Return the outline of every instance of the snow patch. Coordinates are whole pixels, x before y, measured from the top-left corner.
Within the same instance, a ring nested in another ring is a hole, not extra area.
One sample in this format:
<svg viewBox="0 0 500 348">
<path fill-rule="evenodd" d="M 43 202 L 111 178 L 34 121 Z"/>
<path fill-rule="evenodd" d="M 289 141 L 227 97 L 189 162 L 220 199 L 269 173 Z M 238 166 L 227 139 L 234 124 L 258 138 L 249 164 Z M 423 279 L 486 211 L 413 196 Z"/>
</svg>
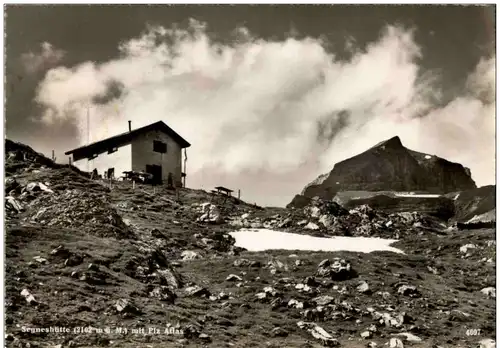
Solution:
<svg viewBox="0 0 500 348">
<path fill-rule="evenodd" d="M 490 222 L 495 221 L 496 217 L 496 209 L 494 209 L 490 211 L 479 215 L 475 215 L 475 216 L 466 222 L 468 224 L 473 223 Z"/>
<path fill-rule="evenodd" d="M 429 155 L 427 155 L 426 154 L 425 159 L 430 159 L 433 157 Z"/>
<path fill-rule="evenodd" d="M 388 251 L 398 253 L 404 253 L 402 250 L 389 246 L 398 240 L 389 239 L 362 237 L 347 237 L 337 236 L 330 238 L 316 237 L 278 231 L 267 229 L 241 229 L 237 231 L 229 233 L 236 239 L 236 246 L 245 248 L 249 251 L 282 250 L 324 251 L 347 251 L 369 253 L 375 251 Z"/>
<path fill-rule="evenodd" d="M 423 194 L 405 193 L 395 193 L 395 196 L 398 197 L 407 197 L 426 198 L 437 198 L 441 196 L 440 194 Z"/>
</svg>

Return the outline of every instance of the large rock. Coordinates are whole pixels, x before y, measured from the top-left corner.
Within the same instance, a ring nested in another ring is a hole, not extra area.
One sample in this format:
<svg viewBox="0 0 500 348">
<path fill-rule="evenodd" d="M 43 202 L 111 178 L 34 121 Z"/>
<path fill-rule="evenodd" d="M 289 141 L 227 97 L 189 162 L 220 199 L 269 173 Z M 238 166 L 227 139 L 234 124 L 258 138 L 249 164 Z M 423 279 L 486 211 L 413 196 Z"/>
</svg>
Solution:
<svg viewBox="0 0 500 348">
<path fill-rule="evenodd" d="M 438 157 L 410 150 L 404 147 L 399 137 L 394 137 L 377 145 L 358 155 L 336 164 L 328 175 L 324 175 L 305 187 L 301 195 L 310 198 L 317 196 L 324 199 L 331 200 L 339 191 L 419 191 L 435 193 L 447 193 L 473 189 L 477 188 L 471 177 L 470 170 L 457 163 L 454 163 Z"/>
<path fill-rule="evenodd" d="M 208 202 L 200 204 L 200 210 L 203 214 L 197 219 L 197 222 L 206 222 L 215 224 L 219 224 L 223 222 L 224 219 L 222 218 L 221 213 L 218 207 Z"/>
<path fill-rule="evenodd" d="M 325 330 L 321 327 L 314 323 L 301 321 L 296 324 L 299 328 L 308 332 L 317 340 L 325 346 L 330 347 L 340 346 L 339 342 L 334 338 Z"/>
<path fill-rule="evenodd" d="M 141 311 L 132 302 L 127 299 L 122 298 L 122 299 L 117 300 L 114 306 L 117 312 L 120 313 L 130 314 L 134 315 L 141 314 Z"/>
<path fill-rule="evenodd" d="M 22 296 L 25 298 L 27 303 L 31 305 L 37 305 L 38 303 L 35 299 L 33 295 L 27 289 L 23 289 L 21 292 L 21 296 Z"/>
<path fill-rule="evenodd" d="M 4 182 L 5 192 L 7 195 L 10 191 L 18 189 L 20 185 L 13 177 L 7 177 Z"/>
<path fill-rule="evenodd" d="M 340 281 L 351 279 L 357 277 L 357 272 L 351 268 L 351 264 L 347 261 L 339 258 L 335 258 L 333 264 L 328 260 L 324 260 L 320 263 L 316 272 L 318 276 L 323 277 L 329 277 L 333 280 Z"/>
<path fill-rule="evenodd" d="M 155 288 L 149 293 L 150 297 L 153 297 L 159 299 L 160 301 L 164 301 L 168 302 L 173 303 L 176 297 L 175 293 L 167 286 L 160 286 Z"/>
</svg>

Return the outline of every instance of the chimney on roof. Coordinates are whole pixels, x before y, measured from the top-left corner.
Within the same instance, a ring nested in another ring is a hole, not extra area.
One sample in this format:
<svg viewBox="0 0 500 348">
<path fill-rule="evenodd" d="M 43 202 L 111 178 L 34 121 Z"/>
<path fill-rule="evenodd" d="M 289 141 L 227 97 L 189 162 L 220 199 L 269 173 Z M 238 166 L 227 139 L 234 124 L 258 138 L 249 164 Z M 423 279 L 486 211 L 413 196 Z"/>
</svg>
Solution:
<svg viewBox="0 0 500 348">
<path fill-rule="evenodd" d="M 131 132 L 131 122 L 129 119 L 128 124 L 129 132 Z"/>
</svg>

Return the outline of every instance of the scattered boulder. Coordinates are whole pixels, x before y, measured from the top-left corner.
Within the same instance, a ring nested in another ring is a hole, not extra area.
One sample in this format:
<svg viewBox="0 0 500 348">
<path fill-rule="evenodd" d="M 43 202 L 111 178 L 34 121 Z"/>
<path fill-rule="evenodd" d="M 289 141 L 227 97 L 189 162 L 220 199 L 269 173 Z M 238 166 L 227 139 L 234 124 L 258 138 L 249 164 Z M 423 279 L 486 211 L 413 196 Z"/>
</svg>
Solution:
<svg viewBox="0 0 500 348">
<path fill-rule="evenodd" d="M 305 278 L 303 282 L 305 285 L 312 286 L 318 286 L 320 284 L 316 279 L 316 278 L 312 276 L 309 276 Z"/>
<path fill-rule="evenodd" d="M 157 286 L 159 287 L 155 287 L 149 294 L 151 298 L 152 297 L 159 299 L 160 301 L 164 301 L 168 302 L 173 303 L 176 297 L 175 293 L 171 291 L 169 287 L 167 286 Z"/>
<path fill-rule="evenodd" d="M 276 259 L 272 260 L 267 263 L 267 267 L 269 268 L 271 274 L 276 274 L 277 272 L 284 271 L 288 271 L 288 266 L 284 263 Z"/>
<path fill-rule="evenodd" d="M 366 281 L 361 281 L 357 288 L 357 290 L 358 292 L 367 294 L 371 293 L 370 287 Z"/>
<path fill-rule="evenodd" d="M 16 190 L 20 187 L 20 185 L 16 180 L 15 178 L 11 177 L 6 177 L 4 183 L 5 187 L 5 193 L 6 195 L 11 192 L 11 191 Z"/>
<path fill-rule="evenodd" d="M 404 341 L 408 342 L 417 343 L 422 341 L 422 339 L 415 335 L 411 333 L 406 332 L 402 332 L 400 333 L 395 334 L 392 336 L 402 336 L 404 337 Z"/>
<path fill-rule="evenodd" d="M 200 297 L 209 297 L 210 295 L 210 293 L 206 288 L 196 285 L 188 287 L 185 290 L 185 292 L 187 296 Z"/>
<path fill-rule="evenodd" d="M 68 267 L 72 267 L 77 266 L 83 263 L 83 258 L 81 255 L 75 254 L 72 253 L 69 257 L 65 260 L 64 265 Z"/>
<path fill-rule="evenodd" d="M 55 193 L 44 184 L 40 182 L 31 182 L 21 191 L 26 192 L 37 192 L 42 191 L 51 193 Z"/>
<path fill-rule="evenodd" d="M 333 280 L 340 281 L 351 279 L 356 277 L 357 273 L 351 268 L 351 264 L 347 261 L 343 259 L 335 258 L 333 263 L 322 261 L 318 267 L 317 271 L 317 275 L 323 277 L 329 277 Z"/>
<path fill-rule="evenodd" d="M 404 348 L 404 345 L 402 341 L 398 338 L 391 338 L 389 342 L 389 347 L 392 348 Z"/>
<path fill-rule="evenodd" d="M 208 337 L 208 335 L 204 333 L 200 333 L 198 337 L 201 340 L 205 342 L 211 342 L 211 339 L 209 335 Z"/>
<path fill-rule="evenodd" d="M 296 300 L 295 299 L 291 299 L 287 304 L 288 307 L 299 309 L 303 309 L 304 307 L 304 303 Z"/>
<path fill-rule="evenodd" d="M 494 348 L 496 347 L 496 343 L 494 339 L 484 339 L 478 342 L 479 345 L 479 348 Z"/>
<path fill-rule="evenodd" d="M 303 228 L 311 230 L 318 230 L 319 228 L 320 227 L 316 224 L 312 222 L 310 222 Z"/>
<path fill-rule="evenodd" d="M 286 218 L 286 219 L 279 223 L 278 227 L 281 228 L 285 228 L 290 226 L 292 222 L 292 219 L 288 218 Z"/>
<path fill-rule="evenodd" d="M 274 297 L 279 295 L 280 293 L 274 288 L 270 286 L 263 288 L 264 293 L 268 294 Z"/>
<path fill-rule="evenodd" d="M 308 221 L 304 219 L 305 220 L 302 220 L 298 222 L 297 221 L 297 226 L 303 226 L 307 224 L 308 222 Z"/>
<path fill-rule="evenodd" d="M 304 292 L 309 293 L 313 292 L 313 290 L 309 285 L 301 283 L 297 284 L 296 283 L 295 289 L 296 289 L 300 292 Z"/>
<path fill-rule="evenodd" d="M 37 256 L 33 257 L 34 260 L 41 264 L 48 264 L 48 260 L 44 258 L 39 256 Z"/>
<path fill-rule="evenodd" d="M 308 332 L 316 339 L 321 342 L 324 346 L 331 347 L 340 346 L 339 342 L 335 339 L 325 330 L 321 327 L 314 323 L 301 321 L 296 324 L 301 329 L 305 330 Z"/>
<path fill-rule="evenodd" d="M 282 298 L 278 297 L 278 298 L 273 299 L 270 304 L 272 310 L 276 310 L 278 308 L 283 306 L 284 304 L 284 302 Z"/>
<path fill-rule="evenodd" d="M 274 337 L 286 337 L 290 334 L 286 330 L 280 327 L 276 327 L 271 330 L 271 336 Z"/>
<path fill-rule="evenodd" d="M 184 337 L 190 339 L 199 337 L 200 333 L 198 329 L 195 326 L 191 325 L 187 325 L 182 331 Z"/>
<path fill-rule="evenodd" d="M 115 306 L 116 309 L 118 313 L 120 313 L 136 315 L 141 313 L 140 311 L 130 300 L 126 299 L 120 299 L 116 301 Z"/>
<path fill-rule="evenodd" d="M 234 261 L 233 264 L 236 267 L 261 267 L 261 263 L 258 261 L 251 261 L 247 259 L 238 259 Z"/>
<path fill-rule="evenodd" d="M 52 250 L 50 254 L 52 257 L 56 257 L 67 258 L 71 255 L 71 252 L 62 245 L 59 245 L 58 247 Z"/>
<path fill-rule="evenodd" d="M 325 259 L 323 260 L 318 264 L 318 268 L 325 268 L 329 267 L 331 263 L 329 259 Z"/>
<path fill-rule="evenodd" d="M 373 319 L 378 321 L 381 325 L 386 325 L 384 326 L 389 327 L 400 328 L 405 322 L 405 313 L 401 313 L 394 316 L 386 312 L 382 313 L 374 311 L 372 314 Z"/>
<path fill-rule="evenodd" d="M 5 198 L 6 208 L 11 208 L 9 209 L 13 210 L 18 213 L 19 213 L 25 210 L 22 204 L 12 196 L 6 196 Z"/>
<path fill-rule="evenodd" d="M 194 251 L 188 250 L 186 250 L 182 252 L 181 255 L 182 260 L 186 261 L 191 260 L 200 259 L 202 258 L 201 255 Z"/>
<path fill-rule="evenodd" d="M 257 297 L 258 300 L 263 300 L 267 298 L 268 297 L 266 293 L 265 292 L 262 292 L 258 293 L 254 296 Z"/>
<path fill-rule="evenodd" d="M 167 237 L 158 229 L 155 228 L 151 230 L 151 236 L 156 238 L 163 239 L 167 239 Z"/>
<path fill-rule="evenodd" d="M 94 263 L 90 263 L 88 266 L 88 270 L 91 271 L 97 271 L 95 272 L 99 271 L 99 267 L 98 265 Z"/>
<path fill-rule="evenodd" d="M 215 301 L 224 300 L 229 298 L 229 295 L 223 292 L 221 292 L 216 296 L 213 295 L 209 296 L 209 298 L 211 301 Z"/>
<path fill-rule="evenodd" d="M 234 274 L 230 274 L 226 279 L 226 281 L 242 281 L 243 279 L 239 276 Z"/>
<path fill-rule="evenodd" d="M 458 310 L 452 310 L 449 315 L 449 319 L 450 321 L 461 322 L 467 322 L 470 320 L 471 314 Z"/>
<path fill-rule="evenodd" d="M 467 244 L 460 247 L 460 252 L 464 254 L 466 254 L 470 251 L 468 250 L 476 249 L 477 247 L 476 245 L 472 244 Z"/>
<path fill-rule="evenodd" d="M 94 285 L 103 285 L 107 284 L 107 280 L 106 279 L 107 277 L 105 273 L 99 272 L 84 272 L 79 278 L 79 280 L 84 281 L 89 284 Z"/>
<path fill-rule="evenodd" d="M 360 334 L 361 338 L 366 339 L 368 339 L 372 337 L 372 332 L 370 331 L 364 331 Z"/>
<path fill-rule="evenodd" d="M 23 289 L 21 292 L 21 296 L 23 296 L 26 300 L 27 303 L 34 306 L 38 305 L 38 303 L 35 299 L 33 295 L 27 289 Z"/>
<path fill-rule="evenodd" d="M 207 202 L 208 203 L 203 203 L 200 205 L 202 214 L 196 221 L 199 222 L 204 222 L 216 224 L 219 224 L 223 222 L 223 219 L 221 215 L 220 211 L 218 207 L 212 204 Z"/>
<path fill-rule="evenodd" d="M 420 296 L 420 292 L 418 290 L 416 286 L 408 285 L 401 285 L 398 289 L 398 293 L 405 296 L 414 297 L 418 297 Z"/>
<path fill-rule="evenodd" d="M 481 291 L 480 292 L 485 295 L 492 298 L 496 298 L 496 289 L 493 287 L 488 287 L 481 289 Z"/>
<path fill-rule="evenodd" d="M 324 295 L 326 296 L 321 296 L 317 297 L 312 300 L 314 302 L 319 306 L 325 306 L 331 303 L 335 300 L 332 296 Z"/>
</svg>

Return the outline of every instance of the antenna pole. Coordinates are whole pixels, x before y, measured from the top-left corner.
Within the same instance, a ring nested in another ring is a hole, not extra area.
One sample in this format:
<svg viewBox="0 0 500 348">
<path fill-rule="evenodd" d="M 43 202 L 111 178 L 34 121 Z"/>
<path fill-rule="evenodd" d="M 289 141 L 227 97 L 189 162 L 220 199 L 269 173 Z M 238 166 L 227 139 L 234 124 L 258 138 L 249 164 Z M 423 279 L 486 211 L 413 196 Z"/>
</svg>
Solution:
<svg viewBox="0 0 500 348">
<path fill-rule="evenodd" d="M 90 126 L 90 120 L 89 107 L 87 104 L 87 145 L 91 144 L 90 143 L 90 129 L 89 124 Z"/>
<path fill-rule="evenodd" d="M 187 152 L 185 147 L 184 149 L 184 157 L 185 155 L 184 162 L 184 172 L 183 183 L 183 187 L 186 188 L 186 180 L 187 172 L 186 168 L 187 156 Z"/>
<path fill-rule="evenodd" d="M 87 145 L 91 144 L 90 143 L 90 120 L 89 105 L 87 105 Z M 87 172 L 90 172 L 90 160 L 88 160 L 87 163 Z"/>
</svg>

